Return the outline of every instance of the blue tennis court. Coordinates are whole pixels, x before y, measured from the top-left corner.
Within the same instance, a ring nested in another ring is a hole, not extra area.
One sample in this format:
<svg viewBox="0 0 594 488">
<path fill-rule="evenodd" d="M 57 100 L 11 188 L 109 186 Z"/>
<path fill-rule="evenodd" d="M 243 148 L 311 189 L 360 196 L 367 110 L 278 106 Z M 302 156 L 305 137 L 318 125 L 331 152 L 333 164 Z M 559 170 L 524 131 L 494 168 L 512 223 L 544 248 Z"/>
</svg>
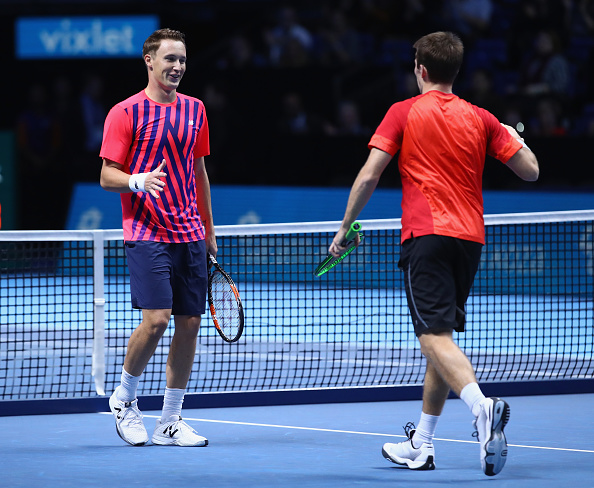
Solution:
<svg viewBox="0 0 594 488">
<path fill-rule="evenodd" d="M 424 472 L 406 470 L 388 462 L 380 454 L 384 442 L 400 442 L 404 437 L 401 426 L 409 421 L 418 421 L 420 402 L 414 401 L 251 407 L 185 410 L 185 420 L 211 442 L 206 448 L 184 448 L 155 446 L 131 447 L 116 435 L 113 416 L 108 413 L 0 417 L 0 430 L 4 433 L 0 451 L 3 467 L 2 486 L 6 488 L 40 486 L 48 488 L 127 486 L 297 487 L 380 486 L 476 486 L 480 483 L 492 483 L 504 487 L 554 487 L 565 484 L 576 488 L 592 486 L 594 416 L 592 412 L 593 394 L 546 396 L 510 397 L 511 419 L 506 431 L 509 445 L 509 458 L 503 471 L 492 479 L 482 473 L 478 457 L 478 444 L 473 440 L 470 413 L 459 399 L 448 400 L 436 434 L 436 470 Z M 145 424 L 150 433 L 158 412 L 145 410 Z"/>
<path fill-rule="evenodd" d="M 381 456 L 381 445 L 404 439 L 403 425 L 419 418 L 424 362 L 412 330 L 397 261 L 400 250 L 399 221 L 362 221 L 366 243 L 323 278 L 313 277 L 313 269 L 327 248 L 337 223 L 262 225 L 217 229 L 221 262 L 237 283 L 245 306 L 246 329 L 241 341 L 230 345 L 221 340 L 205 315 L 184 408 L 184 419 L 211 442 L 207 448 L 130 447 L 118 438 L 106 399 L 118 383 L 128 337 L 140 319 L 140 313 L 131 309 L 121 231 L 76 231 L 57 233 L 0 233 L 1 272 L 0 277 L 0 428 L 5 434 L 0 454 L 6 474 L 1 486 L 149 486 L 200 483 L 216 486 L 373 486 L 496 482 L 503 486 L 551 486 L 566 482 L 578 487 L 594 485 L 588 477 L 593 463 L 591 406 L 594 395 L 594 211 L 515 215 L 487 219 L 487 244 L 467 309 L 467 332 L 457 338 L 475 366 L 479 382 L 487 395 L 503 395 L 511 405 L 511 420 L 507 430 L 511 456 L 504 471 L 492 479 L 482 474 L 468 410 L 459 399 L 450 399 L 437 430 L 435 472 L 409 472 L 389 463 Z M 173 327 L 169 328 L 144 374 L 139 391 L 139 402 L 149 433 L 159 411 L 165 381 L 164 368 Z"/>
</svg>

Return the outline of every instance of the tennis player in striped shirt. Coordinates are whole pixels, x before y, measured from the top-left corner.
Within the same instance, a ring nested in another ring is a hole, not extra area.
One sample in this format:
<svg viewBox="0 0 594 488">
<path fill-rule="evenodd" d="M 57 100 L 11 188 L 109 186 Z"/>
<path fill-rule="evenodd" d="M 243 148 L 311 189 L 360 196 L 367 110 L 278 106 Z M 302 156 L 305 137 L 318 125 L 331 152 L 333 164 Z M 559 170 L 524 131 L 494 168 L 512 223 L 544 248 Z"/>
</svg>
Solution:
<svg viewBox="0 0 594 488">
<path fill-rule="evenodd" d="M 186 69 L 186 47 L 184 33 L 170 29 L 160 29 L 147 38 L 143 47 L 143 56 L 148 75 L 148 83 L 145 89 L 114 106 L 106 118 L 100 156 L 103 161 L 100 180 L 103 189 L 121 194 L 125 246 L 129 269 L 132 307 L 142 310 L 142 320 L 130 337 L 119 384 L 108 402 L 116 420 L 116 429 L 122 439 L 132 445 L 143 445 L 149 440 L 137 402 L 137 389 L 141 375 L 152 356 L 173 314 L 175 325 L 166 367 L 166 385 L 162 415 L 157 421 L 152 440 L 155 445 L 204 446 L 209 443 L 181 419 L 181 409 L 194 358 L 197 336 L 206 302 L 207 274 L 207 252 L 216 256 L 217 248 L 211 207 L 210 186 L 204 159 L 210 153 L 208 125 L 204 105 L 200 100 L 181 94 L 177 90 Z"/>
</svg>

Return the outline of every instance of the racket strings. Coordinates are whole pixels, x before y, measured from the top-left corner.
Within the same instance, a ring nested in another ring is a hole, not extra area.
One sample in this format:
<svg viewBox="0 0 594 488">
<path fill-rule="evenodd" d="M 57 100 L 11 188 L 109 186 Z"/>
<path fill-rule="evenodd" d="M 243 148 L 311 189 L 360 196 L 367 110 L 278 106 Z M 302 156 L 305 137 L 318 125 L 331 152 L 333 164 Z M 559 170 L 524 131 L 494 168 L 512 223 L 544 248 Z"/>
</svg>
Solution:
<svg viewBox="0 0 594 488">
<path fill-rule="evenodd" d="M 219 325 L 228 337 L 233 337 L 240 325 L 240 320 L 239 305 L 237 300 L 236 293 L 232 286 L 220 272 L 215 271 L 212 278 L 212 293 L 214 309 L 216 314 L 216 319 Z"/>
</svg>

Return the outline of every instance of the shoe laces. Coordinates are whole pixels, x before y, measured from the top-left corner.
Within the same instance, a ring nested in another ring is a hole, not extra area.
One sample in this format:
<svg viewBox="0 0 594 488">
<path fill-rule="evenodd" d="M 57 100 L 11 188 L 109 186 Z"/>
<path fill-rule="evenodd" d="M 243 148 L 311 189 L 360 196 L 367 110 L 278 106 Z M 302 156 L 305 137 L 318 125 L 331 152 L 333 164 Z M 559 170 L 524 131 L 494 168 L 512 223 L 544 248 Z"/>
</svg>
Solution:
<svg viewBox="0 0 594 488">
<path fill-rule="evenodd" d="M 180 415 L 179 419 L 170 423 L 167 423 L 167 429 L 175 430 L 179 431 L 181 436 L 182 435 L 189 431 L 192 433 L 196 434 L 193 428 L 188 425 L 185 421 L 184 422 L 182 418 Z"/>
<path fill-rule="evenodd" d="M 130 424 L 138 424 L 142 423 L 143 416 L 142 412 L 138 409 L 137 404 L 137 400 L 130 402 L 124 402 L 124 408 L 120 410 L 117 417 L 121 420 L 125 420 Z"/>
<path fill-rule="evenodd" d="M 472 437 L 477 439 L 478 441 L 479 439 L 479 434 L 477 424 L 478 426 L 478 421 L 477 423 L 478 418 L 474 420 L 473 421 L 472 423 L 475 430 L 474 431 L 472 434 Z"/>
<path fill-rule="evenodd" d="M 408 422 L 403 428 L 406 435 L 408 439 L 412 441 L 412 438 L 415 432 L 416 428 L 415 424 L 412 422 Z"/>
</svg>

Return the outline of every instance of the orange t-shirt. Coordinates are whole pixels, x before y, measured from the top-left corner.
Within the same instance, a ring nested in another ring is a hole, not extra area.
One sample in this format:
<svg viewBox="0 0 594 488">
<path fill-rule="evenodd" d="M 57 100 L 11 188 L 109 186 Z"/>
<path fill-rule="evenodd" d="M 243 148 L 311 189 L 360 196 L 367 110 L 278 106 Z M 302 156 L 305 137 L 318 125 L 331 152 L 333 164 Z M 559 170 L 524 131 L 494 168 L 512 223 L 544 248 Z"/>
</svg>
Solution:
<svg viewBox="0 0 594 488">
<path fill-rule="evenodd" d="M 402 242 L 412 237 L 434 234 L 453 237 L 483 243 L 485 239 L 483 213 L 482 178 L 486 153 L 505 163 L 523 146 L 499 122 L 492 114 L 459 98 L 455 95 L 433 90 L 426 93 L 392 105 L 369 142 L 369 148 L 375 147 L 394 156 L 399 151 L 399 169 L 403 186 L 402 209 Z"/>
</svg>

